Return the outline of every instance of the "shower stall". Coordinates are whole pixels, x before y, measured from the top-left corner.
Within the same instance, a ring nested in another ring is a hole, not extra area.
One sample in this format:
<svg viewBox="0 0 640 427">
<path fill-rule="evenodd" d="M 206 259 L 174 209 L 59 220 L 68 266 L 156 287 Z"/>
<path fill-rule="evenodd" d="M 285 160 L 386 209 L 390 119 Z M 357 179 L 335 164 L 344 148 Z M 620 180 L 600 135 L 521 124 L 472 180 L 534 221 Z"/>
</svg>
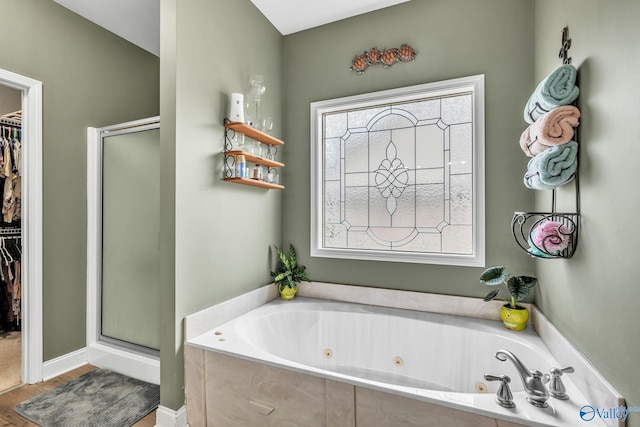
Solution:
<svg viewBox="0 0 640 427">
<path fill-rule="evenodd" d="M 88 129 L 88 186 L 87 345 L 89 363 L 146 381 L 159 384 L 160 296 L 159 232 L 160 164 L 160 123 L 159 116 L 105 127 Z"/>
</svg>

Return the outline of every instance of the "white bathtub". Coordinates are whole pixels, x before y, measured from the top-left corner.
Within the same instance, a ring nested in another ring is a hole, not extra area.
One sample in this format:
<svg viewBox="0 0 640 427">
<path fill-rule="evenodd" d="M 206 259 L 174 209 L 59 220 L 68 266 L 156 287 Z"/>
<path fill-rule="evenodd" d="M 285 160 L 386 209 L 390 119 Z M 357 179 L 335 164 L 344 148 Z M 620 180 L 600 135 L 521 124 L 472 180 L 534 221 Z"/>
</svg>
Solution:
<svg viewBox="0 0 640 427">
<path fill-rule="evenodd" d="M 580 417 L 580 408 L 589 404 L 567 375 L 562 377 L 570 399 L 564 402 L 550 397 L 546 409 L 537 408 L 526 402 L 521 379 L 512 363 L 497 360 L 494 353 L 501 349 L 510 350 L 529 368 L 547 372 L 553 367 L 561 367 L 531 328 L 521 332 L 507 331 L 500 322 L 424 312 L 303 298 L 288 302 L 274 300 L 188 341 L 186 345 L 369 389 L 390 393 L 489 417 L 531 426 L 584 426 L 585 422 Z M 484 381 L 484 374 L 509 375 L 516 409 L 505 409 L 494 402 L 498 383 Z M 589 425 L 603 425 L 596 418 Z"/>
</svg>

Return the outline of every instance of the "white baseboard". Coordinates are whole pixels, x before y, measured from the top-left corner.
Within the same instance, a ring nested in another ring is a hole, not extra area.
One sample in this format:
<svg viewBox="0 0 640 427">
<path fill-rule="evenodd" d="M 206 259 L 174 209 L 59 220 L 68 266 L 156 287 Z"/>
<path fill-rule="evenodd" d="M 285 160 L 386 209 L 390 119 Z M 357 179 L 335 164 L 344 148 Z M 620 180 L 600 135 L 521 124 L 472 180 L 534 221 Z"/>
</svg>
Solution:
<svg viewBox="0 0 640 427">
<path fill-rule="evenodd" d="M 125 351 L 115 347 L 98 343 L 88 345 L 88 362 L 93 365 L 98 367 L 120 373 L 124 375 L 154 384 L 160 384 L 160 362 L 158 358 Z"/>
<path fill-rule="evenodd" d="M 187 414 L 186 407 L 182 406 L 177 412 L 163 406 L 159 406 L 156 412 L 156 423 L 155 427 L 189 427 L 189 424 L 187 422 Z"/>
<path fill-rule="evenodd" d="M 75 369 L 88 363 L 87 347 L 75 351 L 50 360 L 43 363 L 42 367 L 43 379 L 45 381 Z"/>
</svg>

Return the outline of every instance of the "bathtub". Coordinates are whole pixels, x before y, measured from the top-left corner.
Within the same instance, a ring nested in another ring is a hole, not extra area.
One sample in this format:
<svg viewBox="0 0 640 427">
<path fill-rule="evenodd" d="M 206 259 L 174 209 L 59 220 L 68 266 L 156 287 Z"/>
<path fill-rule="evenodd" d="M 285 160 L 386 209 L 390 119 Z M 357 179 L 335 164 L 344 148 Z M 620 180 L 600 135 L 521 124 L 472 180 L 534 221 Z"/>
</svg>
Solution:
<svg viewBox="0 0 640 427">
<path fill-rule="evenodd" d="M 580 408 L 589 403 L 566 374 L 562 377 L 570 399 L 565 401 L 549 398 L 549 407 L 544 409 L 534 407 L 526 401 L 520 376 L 510 361 L 500 361 L 495 358 L 496 351 L 503 349 L 511 351 L 529 368 L 547 372 L 553 367 L 561 367 L 531 327 L 519 333 L 507 330 L 498 321 L 300 297 L 290 302 L 274 300 L 187 341 L 187 348 L 201 350 L 204 355 L 211 353 L 238 359 L 239 367 L 202 369 L 201 377 L 216 382 L 216 372 L 232 370 L 245 371 L 256 365 L 243 365 L 242 360 L 346 385 L 366 393 L 385 393 L 379 403 L 369 404 L 374 410 L 389 399 L 407 399 L 453 410 L 454 416 L 475 416 L 482 420 L 492 420 L 485 425 L 584 426 L 585 422 L 580 417 Z M 485 381 L 484 374 L 509 375 L 516 408 L 504 409 L 495 402 L 498 383 Z M 232 377 L 219 381 L 222 388 L 220 397 L 233 381 Z M 260 411 L 268 411 L 270 405 L 249 401 Z M 595 418 L 589 425 L 605 425 Z M 243 382 L 256 382 L 250 374 Z M 469 425 L 484 425 L 480 422 L 471 421 Z M 468 425 L 463 422 L 455 421 L 456 425 Z"/>
</svg>

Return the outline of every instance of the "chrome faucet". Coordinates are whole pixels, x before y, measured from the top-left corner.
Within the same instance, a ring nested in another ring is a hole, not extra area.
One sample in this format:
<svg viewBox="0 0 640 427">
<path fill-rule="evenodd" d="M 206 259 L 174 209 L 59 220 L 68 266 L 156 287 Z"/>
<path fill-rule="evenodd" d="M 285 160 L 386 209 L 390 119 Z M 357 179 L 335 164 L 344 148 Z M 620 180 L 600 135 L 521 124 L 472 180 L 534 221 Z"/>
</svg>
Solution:
<svg viewBox="0 0 640 427">
<path fill-rule="evenodd" d="M 529 370 L 524 365 L 514 354 L 506 350 L 499 350 L 495 355 L 496 358 L 501 361 L 511 360 L 518 371 L 521 377 L 524 388 L 527 395 L 527 401 L 534 406 L 542 408 L 546 408 L 548 405 L 547 401 L 549 397 L 549 393 L 544 383 L 544 378 L 543 373 L 537 370 Z"/>
</svg>

